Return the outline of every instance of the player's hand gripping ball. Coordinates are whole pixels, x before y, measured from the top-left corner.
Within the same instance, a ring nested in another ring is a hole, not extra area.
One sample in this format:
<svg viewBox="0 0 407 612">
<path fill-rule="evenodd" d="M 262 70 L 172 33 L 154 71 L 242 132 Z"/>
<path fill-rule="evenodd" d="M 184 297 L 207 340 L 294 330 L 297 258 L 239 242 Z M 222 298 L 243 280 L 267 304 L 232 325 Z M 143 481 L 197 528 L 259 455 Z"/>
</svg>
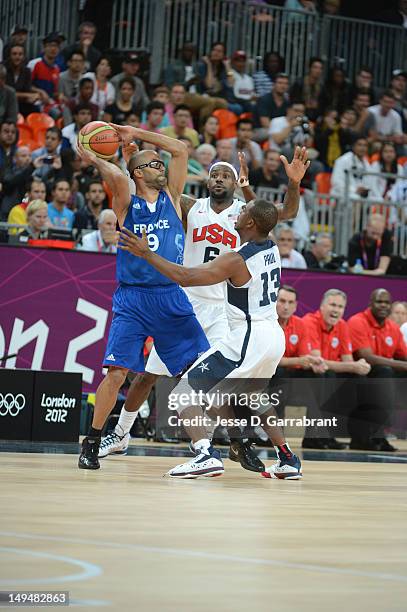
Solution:
<svg viewBox="0 0 407 612">
<path fill-rule="evenodd" d="M 120 143 L 120 138 L 118 132 L 107 123 L 102 121 L 92 121 L 81 128 L 78 137 L 78 139 L 85 149 L 92 152 L 98 157 L 107 160 L 113 157 L 117 151 Z"/>
</svg>

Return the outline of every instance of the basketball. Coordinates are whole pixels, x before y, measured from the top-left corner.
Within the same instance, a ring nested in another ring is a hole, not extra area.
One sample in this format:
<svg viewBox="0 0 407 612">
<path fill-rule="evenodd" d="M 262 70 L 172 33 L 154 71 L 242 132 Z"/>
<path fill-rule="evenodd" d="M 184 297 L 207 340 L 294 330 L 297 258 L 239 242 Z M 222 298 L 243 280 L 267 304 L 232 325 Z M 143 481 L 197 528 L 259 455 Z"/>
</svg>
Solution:
<svg viewBox="0 0 407 612">
<path fill-rule="evenodd" d="M 84 148 L 96 154 L 100 158 L 108 160 L 115 155 L 120 143 L 120 139 L 118 134 L 115 129 L 111 127 L 108 123 L 101 121 L 92 121 L 86 125 L 80 130 L 78 140 L 84 147 Z"/>
</svg>

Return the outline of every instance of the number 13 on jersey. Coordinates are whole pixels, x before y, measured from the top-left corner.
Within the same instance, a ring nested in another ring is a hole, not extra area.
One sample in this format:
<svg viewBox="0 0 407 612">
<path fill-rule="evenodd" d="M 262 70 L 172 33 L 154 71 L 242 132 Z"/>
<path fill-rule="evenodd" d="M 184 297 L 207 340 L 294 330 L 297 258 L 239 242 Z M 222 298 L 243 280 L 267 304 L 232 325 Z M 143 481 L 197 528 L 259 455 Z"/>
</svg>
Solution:
<svg viewBox="0 0 407 612">
<path fill-rule="evenodd" d="M 272 301 L 274 304 L 277 300 L 277 296 L 281 278 L 280 273 L 280 268 L 275 268 L 269 272 L 265 272 L 261 274 L 261 279 L 263 283 L 263 294 L 262 298 L 259 303 L 259 307 L 269 305 Z"/>
</svg>

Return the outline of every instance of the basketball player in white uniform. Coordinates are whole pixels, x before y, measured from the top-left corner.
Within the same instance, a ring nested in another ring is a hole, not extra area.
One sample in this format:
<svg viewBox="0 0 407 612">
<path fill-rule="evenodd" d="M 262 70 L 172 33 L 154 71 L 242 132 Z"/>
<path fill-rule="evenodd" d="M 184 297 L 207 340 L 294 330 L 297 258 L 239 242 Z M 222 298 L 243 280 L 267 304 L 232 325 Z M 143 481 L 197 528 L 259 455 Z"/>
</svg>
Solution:
<svg viewBox="0 0 407 612">
<path fill-rule="evenodd" d="M 226 312 L 230 329 L 226 336 L 200 357 L 184 375 L 176 389 L 179 393 L 197 391 L 206 393 L 223 388 L 229 392 L 231 379 L 268 379 L 273 376 L 285 349 L 284 334 L 279 326 L 276 309 L 277 293 L 280 282 L 281 265 L 277 246 L 267 237 L 278 221 L 294 217 L 298 210 L 300 182 L 309 166 L 306 149 L 297 147 L 291 164 L 282 157 L 289 180 L 289 191 L 295 190 L 298 195 L 296 206 L 284 204 L 276 206 L 263 200 L 257 200 L 244 206 L 235 226 L 244 245 L 238 250 L 223 254 L 213 260 L 196 267 L 180 266 L 167 261 L 151 251 L 145 236 L 140 239 L 126 229 L 122 230 L 119 247 L 145 259 L 158 270 L 182 286 L 207 286 L 227 281 L 227 301 Z M 196 405 L 196 399 L 191 399 L 191 406 L 178 405 L 177 410 L 184 427 L 191 437 L 196 456 L 188 462 L 177 466 L 169 472 L 169 476 L 181 478 L 195 478 L 199 476 L 218 476 L 225 470 L 219 452 L 212 447 L 206 433 L 201 405 Z M 263 427 L 275 443 L 278 459 L 277 464 L 265 471 L 264 476 L 295 479 L 301 478 L 301 464 L 285 442 L 281 430 L 268 424 L 267 417 L 274 413 L 266 407 L 262 413 L 258 411 Z"/>
<path fill-rule="evenodd" d="M 239 157 L 241 165 L 240 178 L 233 166 L 225 162 L 218 162 L 211 167 L 208 183 L 209 197 L 196 200 L 182 195 L 186 229 L 186 237 L 184 255 L 184 265 L 195 266 L 212 260 L 219 255 L 240 247 L 240 238 L 234 227 L 244 203 L 233 197 L 238 184 L 242 189 L 247 202 L 254 199 L 255 195 L 249 187 L 247 176 L 248 172 L 243 153 Z M 126 402 L 114 431 L 107 435 L 102 441 L 99 452 L 99 457 L 126 452 L 129 440 L 129 432 L 137 415 L 137 411 L 148 396 L 158 376 L 171 376 L 153 347 L 146 365 L 146 373 L 137 377 L 132 384 Z M 225 336 L 229 329 L 225 309 L 225 283 L 221 283 L 208 287 L 189 287 L 186 291 L 199 321 L 205 332 L 211 346 Z M 230 459 L 240 462 L 245 469 L 260 472 L 264 471 L 264 466 L 252 449 L 249 440 L 240 441 L 241 431 L 235 428 L 228 428 L 231 439 Z"/>
</svg>

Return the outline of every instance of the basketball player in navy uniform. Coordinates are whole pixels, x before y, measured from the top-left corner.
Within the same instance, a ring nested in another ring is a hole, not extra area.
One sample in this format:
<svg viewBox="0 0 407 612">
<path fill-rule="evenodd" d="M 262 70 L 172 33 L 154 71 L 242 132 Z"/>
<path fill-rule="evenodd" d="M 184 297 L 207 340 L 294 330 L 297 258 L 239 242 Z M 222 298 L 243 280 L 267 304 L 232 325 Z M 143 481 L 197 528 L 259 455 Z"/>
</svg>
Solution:
<svg viewBox="0 0 407 612">
<path fill-rule="evenodd" d="M 220 254 L 227 252 L 240 246 L 240 238 L 234 226 L 244 203 L 234 197 L 235 190 L 240 186 L 247 202 L 256 198 L 247 181 L 248 170 L 243 153 L 238 155 L 241 167 L 239 176 L 231 164 L 224 162 L 215 163 L 210 169 L 208 184 L 209 197 L 196 199 L 184 194 L 181 198 L 186 234 L 184 264 L 191 266 L 210 261 Z M 125 454 L 129 443 L 129 433 L 137 415 L 137 411 L 148 396 L 159 375 L 171 375 L 153 347 L 145 368 L 145 373 L 135 378 L 132 383 L 115 429 L 102 439 L 99 451 L 99 458 L 112 454 Z M 186 292 L 211 346 L 223 338 L 229 329 L 225 309 L 225 284 L 221 283 L 207 287 L 189 287 Z M 245 469 L 258 472 L 264 471 L 264 466 L 252 448 L 249 440 L 241 438 L 240 429 L 230 427 L 228 431 L 231 441 L 229 457 L 235 461 L 239 461 Z"/>
<path fill-rule="evenodd" d="M 289 189 L 295 189 L 298 194 L 296 209 L 288 208 L 286 203 L 277 206 L 263 200 L 256 200 L 243 207 L 235 226 L 240 236 L 242 245 L 238 250 L 225 253 L 212 260 L 195 267 L 180 266 L 164 259 L 150 249 L 146 235 L 140 238 L 126 228 L 121 229 L 119 248 L 144 259 L 160 272 L 182 286 L 210 286 L 226 281 L 227 291 L 226 314 L 230 329 L 225 337 L 213 346 L 193 364 L 183 376 L 178 386 L 180 391 L 190 390 L 208 392 L 215 388 L 215 382 L 248 379 L 268 379 L 272 377 L 285 351 L 285 336 L 279 324 L 276 309 L 277 293 L 280 285 L 281 265 L 278 248 L 269 237 L 270 232 L 280 220 L 296 216 L 298 209 L 300 183 L 309 165 L 306 149 L 297 147 L 290 165 L 286 159 L 282 158 L 289 180 Z M 206 432 L 202 417 L 202 407 L 194 404 L 186 407 L 180 405 L 178 409 L 179 416 L 191 438 L 196 455 L 193 459 L 170 470 L 167 475 L 178 478 L 195 478 L 199 476 L 217 476 L 223 474 L 224 468 L 219 451 L 213 448 Z M 258 411 L 263 427 L 275 444 L 278 458 L 278 462 L 263 474 L 267 477 L 301 479 L 301 465 L 299 460 L 292 452 L 285 441 L 281 431 L 266 419 L 273 413 L 268 406 L 263 412 Z M 187 423 L 203 423 L 192 426 Z"/>
<path fill-rule="evenodd" d="M 143 346 L 148 336 L 154 337 L 157 354 L 173 376 L 180 374 L 203 352 L 209 348 L 209 344 L 185 293 L 178 285 L 160 273 L 145 260 L 137 259 L 124 250 L 117 254 L 116 274 L 119 285 L 113 297 L 113 317 L 103 364 L 108 370 L 107 375 L 98 387 L 92 424 L 88 436 L 84 439 L 78 465 L 84 469 L 99 469 L 98 454 L 102 428 L 116 401 L 119 390 L 125 380 L 128 371 L 144 372 Z M 78 150 L 83 160 L 96 167 L 111 189 L 113 196 L 113 208 L 121 228 L 126 228 L 140 235 L 145 232 L 150 248 L 169 261 L 179 265 L 183 262 L 184 237 L 180 200 L 187 174 L 187 149 L 183 142 L 166 136 L 127 126 L 116 126 L 125 145 L 134 140 L 140 140 L 156 146 L 171 154 L 167 179 L 164 164 L 155 150 L 146 150 L 135 153 L 131 158 L 128 165 L 129 173 L 136 186 L 136 195 L 130 196 L 128 177 L 113 164 L 101 159 L 78 144 Z"/>
</svg>

